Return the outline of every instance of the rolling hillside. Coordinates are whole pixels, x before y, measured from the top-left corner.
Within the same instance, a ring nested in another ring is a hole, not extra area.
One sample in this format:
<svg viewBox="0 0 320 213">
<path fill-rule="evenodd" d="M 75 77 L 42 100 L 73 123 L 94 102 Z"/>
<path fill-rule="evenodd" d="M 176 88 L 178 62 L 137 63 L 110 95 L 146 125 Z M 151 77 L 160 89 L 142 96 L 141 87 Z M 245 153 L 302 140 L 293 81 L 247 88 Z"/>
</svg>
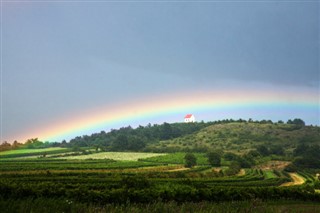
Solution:
<svg viewBox="0 0 320 213">
<path fill-rule="evenodd" d="M 232 122 L 234 123 L 213 124 L 194 133 L 180 137 L 168 140 L 162 140 L 157 144 L 152 146 L 152 149 L 157 149 L 170 151 L 173 150 L 207 151 L 209 149 L 220 150 L 233 152 L 237 154 L 243 154 L 255 149 L 259 146 L 262 145 L 272 150 L 281 147 L 283 148 L 286 154 L 291 154 L 294 149 L 300 144 L 313 145 L 320 145 L 320 128 L 311 126 L 302 126 L 290 124 L 282 124 L 242 122 Z"/>
</svg>

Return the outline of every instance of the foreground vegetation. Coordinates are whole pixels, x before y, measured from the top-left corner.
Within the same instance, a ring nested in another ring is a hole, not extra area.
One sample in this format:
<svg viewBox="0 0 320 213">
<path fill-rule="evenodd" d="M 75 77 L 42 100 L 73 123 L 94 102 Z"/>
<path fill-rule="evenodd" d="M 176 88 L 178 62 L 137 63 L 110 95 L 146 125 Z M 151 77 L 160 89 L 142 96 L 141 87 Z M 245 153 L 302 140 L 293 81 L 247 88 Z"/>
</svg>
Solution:
<svg viewBox="0 0 320 213">
<path fill-rule="evenodd" d="M 209 213 L 224 212 L 236 213 L 243 212 L 266 212 L 275 213 L 286 212 L 301 213 L 320 212 L 320 204 L 307 202 L 291 201 L 262 201 L 258 199 L 247 201 L 243 201 L 223 202 L 219 203 L 203 201 L 201 202 L 186 202 L 180 203 L 173 201 L 166 202 L 156 201 L 146 204 L 137 203 L 115 204 L 106 204 L 102 205 L 74 202 L 70 200 L 58 199 L 51 199 L 36 198 L 36 199 L 0 200 L 0 206 L 7 206 L 1 210 L 4 213 L 27 212 L 36 212 L 34 213 L 50 212 L 54 213 L 59 212 L 95 213 L 102 212 L 118 213 L 119 212 L 143 212 L 154 213 L 165 212 L 169 213 L 188 212 L 205 212 Z"/>
<path fill-rule="evenodd" d="M 320 168 L 320 134 L 319 127 L 310 127 L 295 123 L 284 124 L 280 122 L 276 124 L 265 122 L 242 122 L 211 123 L 181 124 L 140 127 L 136 129 L 124 128 L 106 133 L 100 133 L 89 137 L 83 136 L 66 143 L 62 143 L 57 147 L 48 147 L 34 138 L 25 146 L 16 145 L 15 149 L 0 152 L 0 208 L 8 212 L 137 212 L 146 211 L 148 212 L 255 212 L 280 212 L 294 209 L 298 212 L 318 212 L 320 207 L 320 183 L 319 178 Z M 136 152 L 112 152 L 111 150 L 119 149 L 121 144 L 128 150 L 134 149 Z M 144 144 L 139 149 L 133 148 L 134 141 L 139 145 Z M 140 142 L 141 137 L 152 140 L 145 143 Z M 144 151 L 157 151 L 161 153 L 142 152 Z M 81 143 L 85 140 L 85 146 Z"/>
<path fill-rule="evenodd" d="M 196 153 L 195 158 L 199 157 L 203 161 L 201 165 L 186 167 L 182 159 L 186 159 L 187 153 L 176 153 L 142 159 L 138 161 L 119 161 L 108 159 L 73 160 L 69 159 L 38 158 L 32 159 L 6 158 L 0 161 L 0 208 L 11 209 L 29 209 L 35 212 L 42 212 L 41 202 L 47 205 L 61 204 L 51 208 L 52 212 L 56 210 L 70 211 L 83 212 L 109 211 L 119 212 L 128 210 L 133 211 L 149 208 L 151 213 L 157 210 L 192 208 L 210 212 L 214 208 L 223 210 L 221 202 L 228 202 L 227 207 L 231 211 L 246 211 L 251 208 L 260 208 L 267 211 L 282 209 L 281 205 L 269 206 L 273 202 L 277 200 L 287 201 L 297 202 L 309 202 L 307 208 L 319 209 L 319 206 L 311 203 L 320 201 L 320 194 L 316 192 L 320 185 L 315 175 L 316 170 L 302 171 L 298 173 L 287 173 L 280 165 L 288 165 L 285 163 L 273 162 L 274 168 L 262 164 L 260 168 L 237 169 L 234 173 L 229 172 L 234 169 L 233 164 L 224 160 L 225 166 L 213 168 L 205 154 Z M 287 183 L 293 182 L 292 174 L 298 175 L 303 181 L 297 185 L 289 183 L 287 187 L 281 186 Z"/>
</svg>

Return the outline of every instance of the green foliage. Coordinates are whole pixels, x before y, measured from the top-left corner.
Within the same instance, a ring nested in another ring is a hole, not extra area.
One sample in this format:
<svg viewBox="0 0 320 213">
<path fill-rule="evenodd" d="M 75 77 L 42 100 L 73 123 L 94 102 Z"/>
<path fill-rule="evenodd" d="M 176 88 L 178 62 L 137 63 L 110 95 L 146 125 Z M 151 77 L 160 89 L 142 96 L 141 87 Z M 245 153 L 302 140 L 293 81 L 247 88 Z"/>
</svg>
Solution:
<svg viewBox="0 0 320 213">
<path fill-rule="evenodd" d="M 244 175 L 234 176 L 240 172 L 240 163 L 232 162 L 228 169 L 222 168 L 227 176 L 223 176 L 222 172 L 213 171 L 211 167 L 205 166 L 199 166 L 188 169 L 182 168 L 181 164 L 175 172 L 172 165 L 139 161 L 90 160 L 58 160 L 54 159 L 12 160 L 0 161 L 0 203 L 9 200 L 29 199 L 36 198 L 50 201 L 55 199 L 89 204 L 104 205 L 108 204 L 149 203 L 156 200 L 183 202 L 214 201 L 221 202 L 225 201 L 246 200 L 253 198 L 266 199 L 285 199 L 318 200 L 320 196 L 310 191 L 317 185 L 308 172 L 303 172 L 302 176 L 311 181 L 308 189 L 303 186 L 294 188 L 276 187 L 289 180 L 289 176 L 285 177 L 283 172 L 269 171 L 254 169 L 246 169 Z M 187 155 L 196 157 L 199 153 L 194 154 L 188 153 Z M 53 208 L 56 212 L 61 210 Z"/>
<path fill-rule="evenodd" d="M 307 145 L 304 143 L 300 144 L 299 144 L 295 150 L 293 152 L 296 157 L 293 162 L 293 163 L 296 167 L 303 168 L 320 168 L 320 146 L 318 145 Z"/>
<path fill-rule="evenodd" d="M 118 130 L 112 130 L 107 133 L 103 131 L 87 136 L 77 137 L 71 140 L 66 146 L 72 146 L 76 145 L 80 147 L 87 146 L 97 146 L 101 147 L 106 150 L 119 151 L 141 151 L 145 150 L 152 151 L 161 151 L 161 149 L 152 149 L 152 144 L 157 143 L 162 140 L 172 139 L 191 134 L 195 132 L 212 124 L 213 123 L 208 122 L 208 123 L 201 122 L 199 123 L 192 123 L 188 124 L 184 123 L 172 123 L 174 124 L 165 123 L 161 125 L 154 124 L 153 126 L 150 124 L 144 127 L 140 126 L 134 130 L 131 126 L 121 128 Z M 167 153 L 167 150 L 162 151 Z"/>
<path fill-rule="evenodd" d="M 255 151 L 250 151 L 249 153 L 244 155 L 245 156 L 240 156 L 233 153 L 225 153 L 224 155 L 224 159 L 229 161 L 233 161 L 237 162 L 240 166 L 240 167 L 245 168 L 250 168 L 253 164 L 254 166 L 254 156 L 261 156 Z"/>
<path fill-rule="evenodd" d="M 285 154 L 283 146 L 282 146 L 278 144 L 276 145 L 274 145 L 270 146 L 269 151 L 270 154 L 280 155 L 284 155 Z"/>
<path fill-rule="evenodd" d="M 230 164 L 230 165 L 228 169 L 226 171 L 225 169 L 225 174 L 228 176 L 235 175 L 239 173 L 241 168 L 241 166 L 238 162 L 234 161 Z"/>
<path fill-rule="evenodd" d="M 215 166 L 221 166 L 221 155 L 217 152 L 209 152 L 208 154 L 207 152 L 208 161 L 210 165 Z"/>
<path fill-rule="evenodd" d="M 190 152 L 207 152 L 207 150 L 216 150 L 218 149 L 241 155 L 254 151 L 258 148 L 259 155 L 264 156 L 276 155 L 281 156 L 291 156 L 293 150 L 304 140 L 307 145 L 317 144 L 320 140 L 319 127 L 307 126 L 299 126 L 292 124 L 286 124 L 267 122 L 258 123 L 254 122 L 231 122 L 221 123 L 217 122 L 194 133 L 152 144 L 146 147 L 147 151 L 166 152 L 177 152 L 181 151 Z M 256 154 L 254 158 L 258 157 Z"/>
<path fill-rule="evenodd" d="M 197 160 L 194 154 L 190 153 L 187 153 L 184 158 L 185 160 L 185 167 L 190 168 L 196 165 L 197 164 Z"/>
<path fill-rule="evenodd" d="M 124 188 L 129 189 L 131 188 L 136 189 L 145 189 L 149 187 L 150 187 L 150 183 L 148 179 L 145 176 L 141 175 L 135 175 L 133 176 L 126 176 L 121 179 L 121 184 Z"/>
<path fill-rule="evenodd" d="M 2 213 L 23 212 L 75 212 L 79 213 L 98 212 L 146 212 L 150 213 L 169 212 L 214 212 L 218 213 L 223 212 L 228 212 L 232 213 L 239 212 L 281 212 L 288 211 L 288 209 L 294 210 L 294 212 L 320 212 L 320 205 L 316 203 L 299 201 L 289 201 L 285 200 L 269 201 L 254 198 L 243 201 L 221 202 L 203 201 L 197 202 L 155 201 L 148 203 L 102 203 L 104 204 L 95 203 L 81 202 L 68 199 L 54 198 L 42 198 L 8 199 L 0 199 L 0 207 Z"/>
<path fill-rule="evenodd" d="M 238 157 L 239 156 L 233 153 L 228 152 L 223 155 L 223 156 L 226 160 L 230 161 L 234 161 L 237 160 Z"/>
<path fill-rule="evenodd" d="M 134 129 L 130 127 L 75 138 L 70 143 L 64 142 L 60 145 L 69 149 L 43 149 L 13 150 L 0 152 L 0 210 L 3 206 L 10 210 L 19 211 L 24 204 L 38 206 L 39 212 L 41 205 L 49 207 L 55 212 L 83 212 L 103 210 L 107 205 L 115 206 L 133 212 L 138 212 L 136 204 L 146 205 L 141 208 L 149 213 L 148 208 L 153 205 L 159 205 L 157 212 L 164 212 L 166 207 L 156 202 L 163 202 L 169 205 L 173 202 L 179 202 L 179 208 L 183 209 L 183 202 L 217 202 L 249 200 L 255 199 L 268 200 L 297 200 L 320 201 L 320 194 L 313 189 L 319 189 L 319 181 L 315 180 L 315 174 L 320 172 L 319 127 L 303 126 L 300 121 L 292 121 L 292 124 L 274 123 L 267 120 L 259 122 L 240 120 L 226 120 L 212 123 L 176 124 L 150 125 Z M 293 162 L 283 171 L 276 169 L 272 170 L 260 169 L 255 169 L 251 166 L 257 163 L 266 162 L 274 158 L 282 159 L 286 157 Z M 169 151 L 172 153 L 151 157 L 153 153 L 134 153 L 128 161 L 123 161 L 127 153 L 101 152 L 101 150 Z M 290 175 L 286 172 L 297 172 L 306 179 L 306 183 L 300 186 L 284 187 L 278 187 L 284 183 L 290 181 Z M 218 151 L 206 154 L 207 150 L 225 150 L 224 154 Z M 42 156 L 42 158 L 20 159 L 15 157 L 29 157 Z M 38 212 L 36 210 L 26 207 L 25 211 Z M 36 141 L 28 143 L 37 146 L 41 144 Z M 133 204 L 137 209 L 131 210 L 127 208 Z M 72 151 L 71 147 L 78 147 L 77 152 Z M 209 163 L 216 167 L 222 164 L 221 168 L 212 168 Z M 109 157 L 118 154 L 121 158 Z M 62 207 L 52 206 L 55 202 Z M 73 208 L 70 202 L 77 203 Z M 256 201 L 252 206 L 259 206 Z M 177 208 L 173 203 L 171 208 Z M 11 149 L 11 145 L 4 145 Z M 11 201 L 17 201 L 16 205 Z M 198 210 L 203 207 L 198 206 Z"/>
<path fill-rule="evenodd" d="M 41 172 L 49 170 L 62 171 L 66 170 L 71 171 L 80 171 L 87 172 L 91 170 L 112 169 L 118 169 L 135 168 L 161 165 L 161 163 L 157 163 L 136 161 L 117 161 L 109 159 L 92 160 L 68 160 L 60 159 L 62 160 L 52 159 L 34 159 L 26 160 L 21 161 L 15 160 L 6 160 L 0 161 L 0 172 L 6 172 L 13 171 L 17 172 L 22 171 L 32 171 L 34 172 L 39 171 Z"/>
<path fill-rule="evenodd" d="M 261 153 L 260 154 L 260 155 L 265 156 L 269 155 L 269 151 L 267 147 L 264 145 L 259 145 L 257 148 L 257 152 Z"/>
<path fill-rule="evenodd" d="M 287 124 L 293 124 L 299 126 L 305 126 L 305 122 L 301 119 L 300 118 L 296 118 L 292 121 L 293 120 L 289 120 L 288 119 Z"/>
<path fill-rule="evenodd" d="M 184 156 L 185 158 L 186 153 L 182 152 L 179 152 L 177 153 L 171 153 L 164 155 L 140 159 L 140 161 L 151 162 L 158 163 L 177 164 L 184 164 L 185 162 Z M 207 165 L 208 163 L 206 154 L 202 153 L 193 153 L 197 159 L 197 165 Z"/>
</svg>

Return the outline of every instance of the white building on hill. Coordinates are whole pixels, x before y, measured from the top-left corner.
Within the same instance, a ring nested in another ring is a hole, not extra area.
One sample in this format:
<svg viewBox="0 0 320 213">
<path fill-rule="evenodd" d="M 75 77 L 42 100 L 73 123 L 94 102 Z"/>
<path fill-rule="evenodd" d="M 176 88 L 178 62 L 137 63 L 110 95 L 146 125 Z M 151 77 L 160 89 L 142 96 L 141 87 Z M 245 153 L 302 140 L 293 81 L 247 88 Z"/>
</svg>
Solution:
<svg viewBox="0 0 320 213">
<path fill-rule="evenodd" d="M 195 118 L 193 114 L 187 114 L 184 118 L 184 122 L 186 123 L 195 122 Z"/>
</svg>

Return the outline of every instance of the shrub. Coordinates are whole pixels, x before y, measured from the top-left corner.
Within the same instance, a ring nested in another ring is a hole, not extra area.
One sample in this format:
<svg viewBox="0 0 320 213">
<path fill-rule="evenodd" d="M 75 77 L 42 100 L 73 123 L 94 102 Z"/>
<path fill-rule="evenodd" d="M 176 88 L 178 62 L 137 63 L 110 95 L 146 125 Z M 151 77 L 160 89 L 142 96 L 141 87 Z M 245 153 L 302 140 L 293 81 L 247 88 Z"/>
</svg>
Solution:
<svg viewBox="0 0 320 213">
<path fill-rule="evenodd" d="M 190 153 L 187 153 L 184 158 L 185 160 L 185 167 L 190 168 L 196 165 L 196 162 L 197 160 L 194 154 Z"/>
</svg>

